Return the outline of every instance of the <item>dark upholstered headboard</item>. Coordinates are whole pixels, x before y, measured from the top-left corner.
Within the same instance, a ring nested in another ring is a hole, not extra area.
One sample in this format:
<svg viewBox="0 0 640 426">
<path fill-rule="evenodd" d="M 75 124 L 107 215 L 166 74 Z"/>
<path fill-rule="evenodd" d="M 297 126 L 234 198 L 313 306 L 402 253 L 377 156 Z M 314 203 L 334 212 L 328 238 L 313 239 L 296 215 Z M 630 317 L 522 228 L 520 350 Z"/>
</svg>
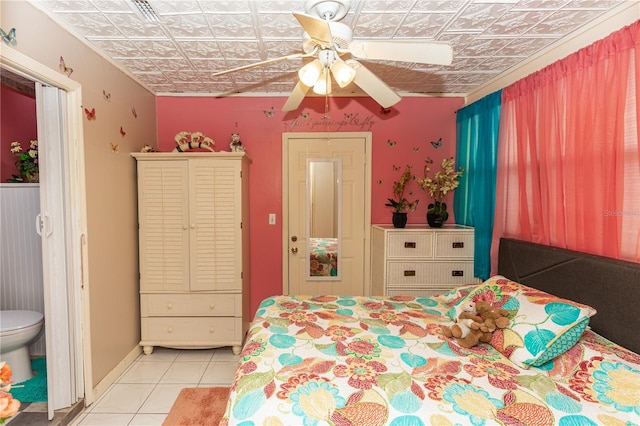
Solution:
<svg viewBox="0 0 640 426">
<path fill-rule="evenodd" d="M 640 354 L 640 264 L 522 241 L 511 239 L 501 238 L 499 250 L 498 273 L 512 280 L 557 296 L 592 306 L 598 313 L 591 318 L 590 326 L 595 332 L 620 345 Z"/>
</svg>

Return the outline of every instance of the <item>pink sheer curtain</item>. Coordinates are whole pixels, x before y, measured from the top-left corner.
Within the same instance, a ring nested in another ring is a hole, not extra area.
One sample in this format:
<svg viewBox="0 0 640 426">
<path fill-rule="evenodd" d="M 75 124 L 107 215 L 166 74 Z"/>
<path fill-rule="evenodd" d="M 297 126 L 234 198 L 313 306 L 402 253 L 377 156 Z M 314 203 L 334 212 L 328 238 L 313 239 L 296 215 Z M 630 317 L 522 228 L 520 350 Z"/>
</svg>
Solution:
<svg viewBox="0 0 640 426">
<path fill-rule="evenodd" d="M 499 141 L 496 205 L 492 254 L 494 273 L 499 238 L 504 236 L 627 260 L 640 261 L 640 131 L 638 127 L 640 98 L 640 20 L 601 40 L 503 89 Z"/>
</svg>

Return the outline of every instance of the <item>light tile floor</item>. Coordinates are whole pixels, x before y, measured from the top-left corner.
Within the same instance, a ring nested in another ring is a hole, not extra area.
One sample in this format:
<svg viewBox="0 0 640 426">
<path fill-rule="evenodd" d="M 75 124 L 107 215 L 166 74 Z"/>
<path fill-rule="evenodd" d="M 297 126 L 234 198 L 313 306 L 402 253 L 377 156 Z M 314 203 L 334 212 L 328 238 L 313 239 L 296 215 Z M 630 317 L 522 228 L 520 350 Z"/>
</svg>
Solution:
<svg viewBox="0 0 640 426">
<path fill-rule="evenodd" d="M 105 425 L 112 426 L 142 425 L 149 426 L 160 426 L 164 420 L 181 389 L 191 387 L 229 386 L 233 379 L 235 370 L 240 358 L 232 353 L 231 348 L 223 348 L 207 350 L 177 350 L 156 347 L 151 355 L 139 355 L 135 361 L 98 400 L 77 416 L 71 424 L 73 426 Z"/>
</svg>

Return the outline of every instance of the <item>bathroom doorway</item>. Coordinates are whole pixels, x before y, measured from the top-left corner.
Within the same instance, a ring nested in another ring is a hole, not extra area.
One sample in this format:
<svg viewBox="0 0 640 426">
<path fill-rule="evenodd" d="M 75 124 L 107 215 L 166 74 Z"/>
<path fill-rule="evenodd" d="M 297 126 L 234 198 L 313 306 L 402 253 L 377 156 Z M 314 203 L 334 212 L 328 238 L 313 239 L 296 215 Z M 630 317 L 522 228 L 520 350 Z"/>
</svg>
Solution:
<svg viewBox="0 0 640 426">
<path fill-rule="evenodd" d="M 47 142 L 40 145 L 40 188 L 42 245 L 48 394 L 48 418 L 53 418 L 54 410 L 68 407 L 85 397 L 86 383 L 91 383 L 91 377 L 83 362 L 83 331 L 81 326 L 84 311 L 81 296 L 83 264 L 85 257 L 86 214 L 84 208 L 84 176 L 81 125 L 77 112 L 80 108 L 80 85 L 12 49 L 3 49 L 0 56 L 0 67 L 35 82 L 37 107 L 38 138 Z"/>
</svg>

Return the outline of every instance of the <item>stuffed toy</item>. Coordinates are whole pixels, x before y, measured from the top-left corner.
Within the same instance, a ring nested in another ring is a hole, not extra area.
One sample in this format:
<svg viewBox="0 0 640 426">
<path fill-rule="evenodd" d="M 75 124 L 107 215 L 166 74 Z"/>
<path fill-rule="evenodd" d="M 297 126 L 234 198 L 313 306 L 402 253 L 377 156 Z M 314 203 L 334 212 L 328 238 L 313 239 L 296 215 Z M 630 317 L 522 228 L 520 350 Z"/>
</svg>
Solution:
<svg viewBox="0 0 640 426">
<path fill-rule="evenodd" d="M 475 313 L 476 309 L 474 302 L 470 301 L 461 305 L 461 311 L 455 324 L 452 327 L 442 326 L 443 334 L 449 338 L 454 337 L 460 346 L 467 348 L 473 347 L 481 341 L 489 341 L 492 335 L 487 336 L 486 329 L 483 322 L 482 318 Z M 485 327 L 485 332 L 481 329 Z"/>
<path fill-rule="evenodd" d="M 485 331 L 492 332 L 498 329 L 502 329 L 508 327 L 510 321 L 508 318 L 509 313 L 507 310 L 499 308 L 493 308 L 489 303 L 482 301 L 478 301 L 476 304 L 476 312 L 482 319 L 486 327 Z"/>
</svg>

